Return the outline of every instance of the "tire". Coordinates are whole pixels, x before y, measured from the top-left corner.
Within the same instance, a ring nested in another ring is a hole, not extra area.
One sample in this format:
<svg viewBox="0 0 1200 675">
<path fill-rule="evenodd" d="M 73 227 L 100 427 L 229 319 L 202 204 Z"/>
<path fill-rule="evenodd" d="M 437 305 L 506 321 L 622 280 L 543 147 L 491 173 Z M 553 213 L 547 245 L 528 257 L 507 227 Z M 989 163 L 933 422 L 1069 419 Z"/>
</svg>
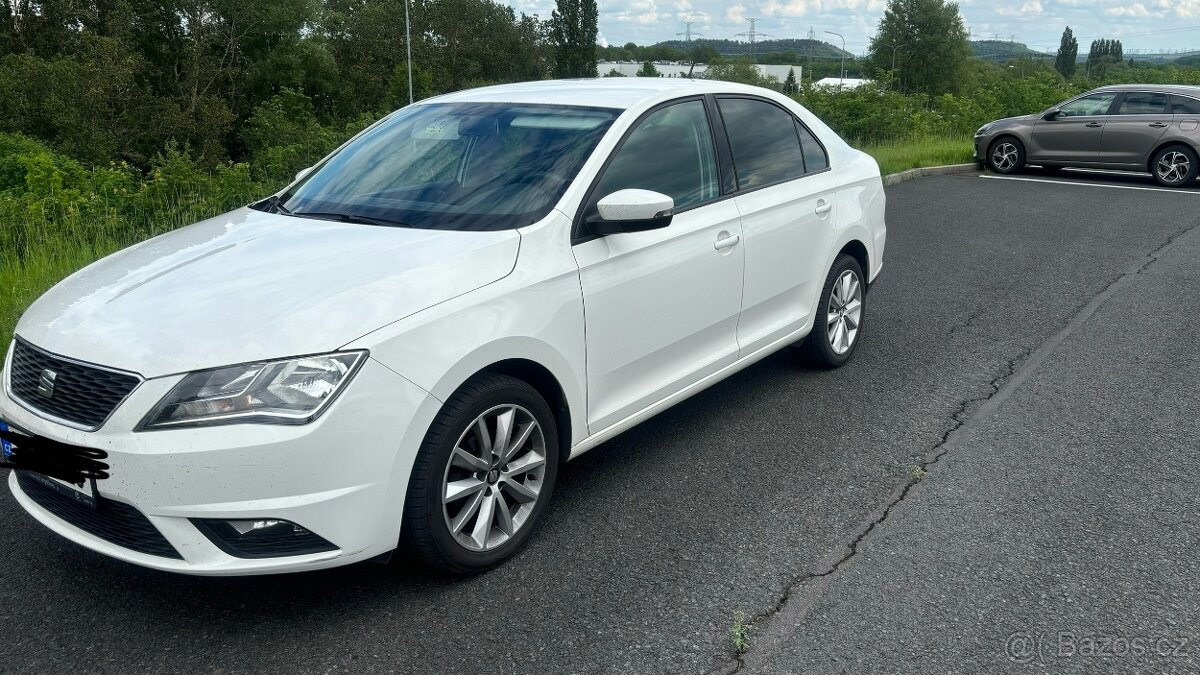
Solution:
<svg viewBox="0 0 1200 675">
<path fill-rule="evenodd" d="M 1005 136 L 997 139 L 989 146 L 986 161 L 989 170 L 995 173 L 1005 175 L 1015 174 L 1024 168 L 1026 156 L 1024 147 L 1020 140 L 1011 136 Z"/>
<path fill-rule="evenodd" d="M 1160 150 L 1155 154 L 1150 163 L 1150 170 L 1158 184 L 1165 187 L 1180 187 L 1189 185 L 1195 181 L 1200 170 L 1200 162 L 1195 151 L 1189 147 L 1182 145 L 1171 145 Z"/>
<path fill-rule="evenodd" d="M 561 460 L 556 420 L 545 400 L 530 384 L 513 377 L 500 374 L 484 374 L 462 386 L 445 404 L 428 431 L 414 465 L 407 494 L 400 543 L 428 567 L 457 576 L 478 573 L 495 567 L 514 555 L 529 538 L 550 499 Z M 510 441 L 516 444 L 532 421 L 535 425 L 505 461 L 492 453 L 503 416 L 512 414 L 507 423 Z M 477 422 L 483 418 L 487 437 L 483 438 Z M 457 496 L 443 505 L 443 496 Z M 487 527 L 479 525 L 487 516 Z"/>
<path fill-rule="evenodd" d="M 865 303 L 867 287 L 864 273 L 856 259 L 843 253 L 835 260 L 823 287 L 813 328 L 801 346 L 801 355 L 805 361 L 816 367 L 830 369 L 840 367 L 849 361 L 861 340 L 861 327 L 865 318 Z M 848 287 L 844 282 L 847 278 L 852 279 L 852 285 Z"/>
</svg>

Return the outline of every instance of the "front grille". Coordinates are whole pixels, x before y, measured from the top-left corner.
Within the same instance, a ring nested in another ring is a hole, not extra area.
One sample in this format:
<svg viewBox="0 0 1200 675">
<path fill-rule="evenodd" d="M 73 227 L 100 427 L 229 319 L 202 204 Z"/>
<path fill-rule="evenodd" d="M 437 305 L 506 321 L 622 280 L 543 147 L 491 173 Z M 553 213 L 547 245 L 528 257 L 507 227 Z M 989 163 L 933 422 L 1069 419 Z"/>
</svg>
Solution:
<svg viewBox="0 0 1200 675">
<path fill-rule="evenodd" d="M 17 471 L 17 479 L 22 492 L 40 506 L 60 519 L 85 532 L 123 548 L 150 555 L 181 560 L 181 556 L 140 511 L 130 505 L 98 497 L 96 507 L 92 508 L 58 492 L 22 471 Z"/>
<path fill-rule="evenodd" d="M 99 428 L 116 408 L 140 383 L 140 377 L 84 364 L 47 353 L 18 339 L 15 344 L 11 365 L 10 382 L 12 394 L 32 409 L 92 430 Z M 54 374 L 52 389 L 47 397 L 43 375 L 48 371 Z"/>
</svg>

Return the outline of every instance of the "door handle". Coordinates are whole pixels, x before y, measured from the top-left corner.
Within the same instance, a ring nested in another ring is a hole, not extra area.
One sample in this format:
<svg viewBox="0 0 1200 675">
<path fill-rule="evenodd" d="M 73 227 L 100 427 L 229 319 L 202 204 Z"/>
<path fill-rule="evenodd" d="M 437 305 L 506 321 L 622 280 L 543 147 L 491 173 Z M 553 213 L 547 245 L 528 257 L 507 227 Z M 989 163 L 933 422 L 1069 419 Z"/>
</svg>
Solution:
<svg viewBox="0 0 1200 675">
<path fill-rule="evenodd" d="M 1085 126 L 1089 128 L 1099 128 L 1103 126 L 1103 124 L 1099 122 L 1090 122 L 1085 125 Z"/>
<path fill-rule="evenodd" d="M 832 204 L 824 200 L 819 200 L 816 207 L 814 211 L 818 216 L 823 216 L 829 213 L 833 208 Z"/>
<path fill-rule="evenodd" d="M 739 243 L 741 237 L 737 234 L 732 234 L 717 240 L 714 245 L 715 249 L 720 251 L 731 247 Z"/>
<path fill-rule="evenodd" d="M 1153 128 L 1164 128 L 1168 126 L 1170 126 L 1166 123 L 1162 122 L 1154 122 L 1149 125 L 1149 126 Z"/>
</svg>

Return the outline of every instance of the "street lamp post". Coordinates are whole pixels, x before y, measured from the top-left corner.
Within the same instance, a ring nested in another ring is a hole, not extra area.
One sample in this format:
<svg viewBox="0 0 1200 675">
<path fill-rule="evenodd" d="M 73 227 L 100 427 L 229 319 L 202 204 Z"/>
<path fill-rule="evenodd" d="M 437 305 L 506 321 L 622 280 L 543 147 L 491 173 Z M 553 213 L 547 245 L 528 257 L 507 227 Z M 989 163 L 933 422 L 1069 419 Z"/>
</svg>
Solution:
<svg viewBox="0 0 1200 675">
<path fill-rule="evenodd" d="M 842 42 L 842 47 L 841 62 L 839 78 L 839 89 L 844 85 L 845 71 L 844 67 L 845 53 L 845 46 L 846 44 L 844 36 L 835 32 L 826 30 L 825 33 L 841 38 Z"/>
<path fill-rule="evenodd" d="M 411 33 L 409 17 L 409 0 L 405 0 L 405 16 L 406 38 L 407 72 L 409 105 L 414 102 L 413 89 L 412 57 L 411 50 Z"/>
<path fill-rule="evenodd" d="M 894 87 L 895 78 L 896 58 L 897 50 L 900 45 L 898 44 L 893 44 L 879 43 L 879 46 L 891 48 L 893 52 L 893 56 L 891 68 L 891 79 Z"/>
</svg>

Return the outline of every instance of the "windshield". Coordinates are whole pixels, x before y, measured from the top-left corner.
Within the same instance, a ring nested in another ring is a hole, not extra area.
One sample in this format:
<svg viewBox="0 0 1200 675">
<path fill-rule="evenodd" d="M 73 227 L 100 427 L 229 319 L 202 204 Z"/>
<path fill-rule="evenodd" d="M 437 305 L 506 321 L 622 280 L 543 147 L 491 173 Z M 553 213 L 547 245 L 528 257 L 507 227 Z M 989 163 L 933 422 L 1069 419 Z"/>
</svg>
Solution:
<svg viewBox="0 0 1200 675">
<path fill-rule="evenodd" d="M 277 198 L 260 203 L 257 208 L 303 217 L 422 228 L 464 230 L 497 230 L 524 227 L 544 217 L 556 203 L 620 111 L 597 108 L 489 103 L 454 103 L 411 106 L 401 110 L 336 153 L 313 172 Z"/>
</svg>

